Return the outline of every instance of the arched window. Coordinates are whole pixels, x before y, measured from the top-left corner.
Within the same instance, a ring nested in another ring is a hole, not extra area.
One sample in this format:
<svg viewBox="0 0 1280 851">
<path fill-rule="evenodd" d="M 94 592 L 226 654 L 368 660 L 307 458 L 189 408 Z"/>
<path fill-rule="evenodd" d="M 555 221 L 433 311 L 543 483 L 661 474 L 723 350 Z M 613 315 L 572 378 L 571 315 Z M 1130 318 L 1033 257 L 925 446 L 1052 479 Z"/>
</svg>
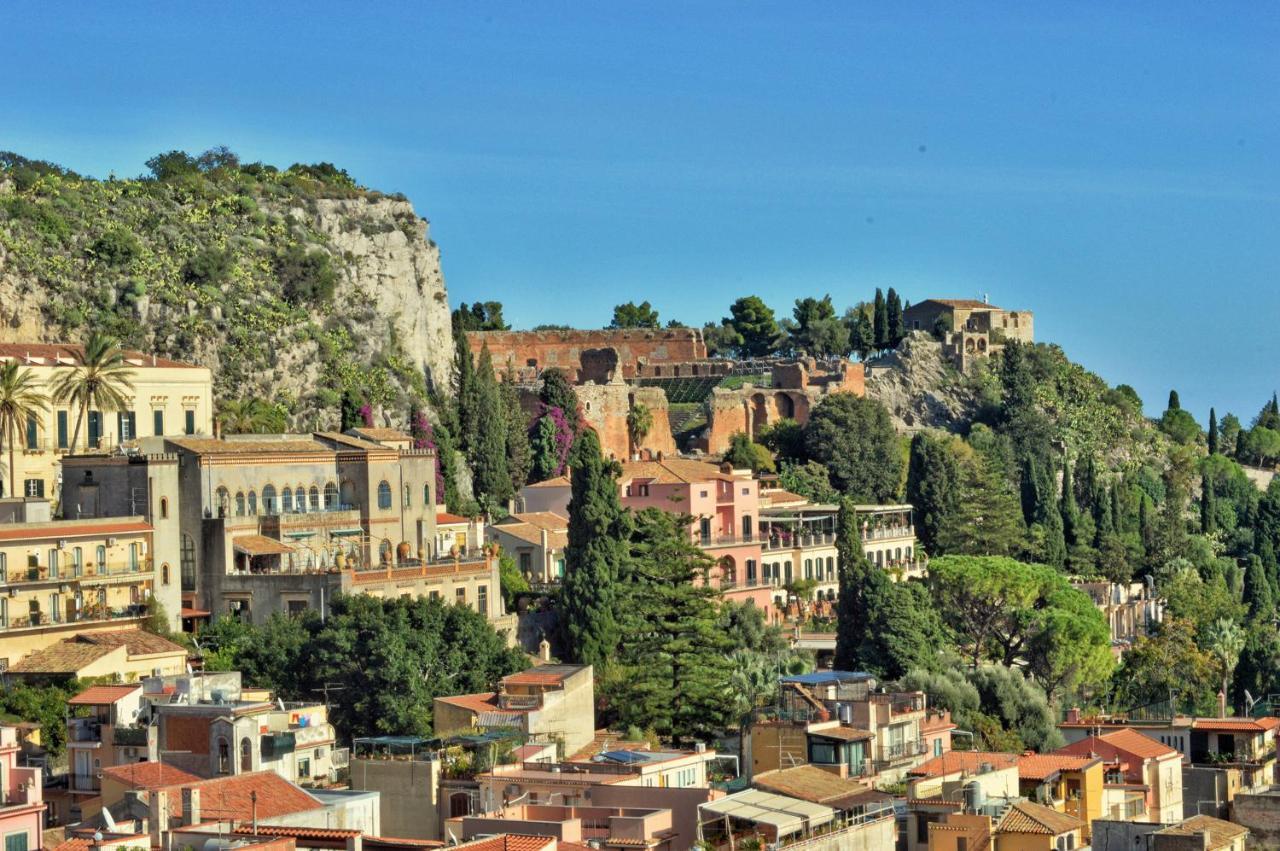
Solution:
<svg viewBox="0 0 1280 851">
<path fill-rule="evenodd" d="M 99 574 L 106 569 L 106 547 L 101 545 L 96 548 L 95 561 Z"/>
<path fill-rule="evenodd" d="M 230 498 L 228 490 L 224 487 L 219 487 L 216 491 L 216 517 L 225 517 L 229 515 L 230 511 Z"/>
<path fill-rule="evenodd" d="M 160 500 L 160 514 L 162 519 L 168 519 L 168 502 L 167 497 L 162 497 Z"/>
<path fill-rule="evenodd" d="M 429 507 L 431 504 L 431 498 L 430 493 L 429 484 L 424 484 L 423 489 L 423 505 Z"/>
<path fill-rule="evenodd" d="M 304 485 L 299 485 L 295 490 L 295 508 L 297 512 L 304 513 L 307 511 L 306 496 L 306 491 Z"/>
<path fill-rule="evenodd" d="M 217 742 L 217 746 L 218 774 L 229 774 L 231 768 L 229 743 L 225 737 L 218 737 Z"/>
<path fill-rule="evenodd" d="M 167 563 L 163 563 L 161 569 L 161 573 L 162 585 L 167 586 L 170 584 L 170 567 Z"/>
<path fill-rule="evenodd" d="M 282 513 L 291 513 L 293 510 L 293 493 L 292 489 L 286 486 L 283 490 L 281 495 Z"/>
<path fill-rule="evenodd" d="M 180 560 L 181 579 L 183 590 L 195 590 L 195 547 L 192 537 L 184 532 L 182 536 Z"/>
<path fill-rule="evenodd" d="M 324 506 L 326 510 L 336 510 L 338 507 L 338 489 L 336 484 L 332 482 L 327 482 L 324 488 Z"/>
<path fill-rule="evenodd" d="M 244 773 L 252 771 L 252 748 L 250 739 L 246 737 L 242 739 L 240 747 L 240 771 Z"/>
<path fill-rule="evenodd" d="M 379 509 L 390 509 L 392 506 L 392 493 L 391 488 L 388 482 L 384 480 L 379 483 L 377 490 L 377 503 Z"/>
<path fill-rule="evenodd" d="M 411 507 L 411 490 L 410 485 L 406 484 L 404 486 L 404 492 L 403 507 L 407 508 Z"/>
<path fill-rule="evenodd" d="M 276 514 L 278 510 L 277 497 L 277 492 L 273 485 L 269 484 L 263 487 L 262 496 L 262 502 L 263 512 L 268 516 Z"/>
<path fill-rule="evenodd" d="M 318 511 L 321 505 L 320 500 L 320 492 L 318 487 L 312 486 L 309 491 L 309 506 L 311 511 Z"/>
<path fill-rule="evenodd" d="M 251 516 L 257 516 L 258 501 L 256 491 L 250 490 L 247 498 L 248 514 Z"/>
<path fill-rule="evenodd" d="M 245 516 L 246 506 L 245 494 L 242 492 L 237 492 L 235 499 L 235 510 L 236 516 Z"/>
<path fill-rule="evenodd" d="M 829 581 L 835 578 L 834 558 L 830 556 L 826 558 L 826 577 Z"/>
</svg>

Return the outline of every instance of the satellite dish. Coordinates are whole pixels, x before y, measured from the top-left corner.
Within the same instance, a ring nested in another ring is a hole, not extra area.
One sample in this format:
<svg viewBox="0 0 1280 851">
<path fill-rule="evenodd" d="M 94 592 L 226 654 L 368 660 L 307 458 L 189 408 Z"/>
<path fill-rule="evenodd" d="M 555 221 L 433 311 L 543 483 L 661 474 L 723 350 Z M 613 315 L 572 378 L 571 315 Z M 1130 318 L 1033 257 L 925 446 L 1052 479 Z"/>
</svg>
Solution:
<svg viewBox="0 0 1280 851">
<path fill-rule="evenodd" d="M 103 833 L 100 831 L 94 832 L 93 838 L 96 843 L 99 843 L 103 841 L 104 837 Z"/>
</svg>

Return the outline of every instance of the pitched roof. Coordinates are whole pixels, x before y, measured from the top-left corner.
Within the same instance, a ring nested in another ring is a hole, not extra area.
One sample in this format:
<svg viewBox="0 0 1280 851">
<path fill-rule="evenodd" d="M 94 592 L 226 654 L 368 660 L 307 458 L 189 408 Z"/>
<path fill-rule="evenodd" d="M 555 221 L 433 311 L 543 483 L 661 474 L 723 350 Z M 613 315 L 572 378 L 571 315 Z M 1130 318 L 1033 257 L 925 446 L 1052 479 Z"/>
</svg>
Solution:
<svg viewBox="0 0 1280 851">
<path fill-rule="evenodd" d="M 185 648 L 165 638 L 143 630 L 137 629 L 82 634 L 61 641 L 32 653 L 13 666 L 10 670 L 17 673 L 74 673 L 105 656 L 118 647 L 125 647 L 127 658 L 167 654 L 186 654 Z"/>
<path fill-rule="evenodd" d="M 866 741 L 874 738 L 874 734 L 870 731 L 844 726 L 836 726 L 814 730 L 809 730 L 807 735 L 843 741 Z"/>
<path fill-rule="evenodd" d="M 314 436 L 318 439 L 338 444 L 344 447 L 366 450 L 387 450 L 388 446 L 356 436 L 339 432 L 316 432 Z"/>
<path fill-rule="evenodd" d="M 497 694 L 493 692 L 485 693 L 436 697 L 435 700 L 470 712 L 479 713 L 492 711 L 497 708 Z"/>
<path fill-rule="evenodd" d="M 71 705 L 103 705 L 112 703 L 142 688 L 141 684 L 125 684 L 121 685 L 99 685 L 91 686 L 67 701 Z"/>
<path fill-rule="evenodd" d="M 494 525 L 495 530 L 532 544 L 538 545 L 542 544 L 542 533 L 546 531 L 548 547 L 555 549 L 566 547 L 568 542 L 567 532 L 568 528 L 568 519 L 551 512 L 534 512 L 522 514 L 514 514 Z"/>
<path fill-rule="evenodd" d="M 1132 729 L 1118 729 L 1100 736 L 1091 736 L 1056 750 L 1056 754 L 1086 754 L 1096 752 L 1100 744 L 1142 759 L 1165 757 L 1169 755 L 1179 755 L 1178 751 Z"/>
<path fill-rule="evenodd" d="M 1078 771 L 1101 760 L 1089 756 L 1051 753 L 1052 754 L 1022 754 L 1018 758 L 1019 779 L 1042 781 L 1062 771 Z"/>
<path fill-rule="evenodd" d="M 931 298 L 918 303 L 912 306 L 918 306 L 925 303 L 934 303 L 953 308 L 968 309 L 987 309 L 1000 310 L 996 306 L 980 300 L 968 299 L 953 299 Z"/>
<path fill-rule="evenodd" d="M 1029 801 L 1019 801 L 1014 803 L 999 824 L 996 832 L 1003 833 L 1038 834 L 1054 836 L 1081 828 L 1083 823 L 1077 818 Z"/>
<path fill-rule="evenodd" d="M 82 345 L 61 343 L 57 344 L 33 343 L 0 343 L 0 360 L 16 358 L 31 365 L 55 365 L 60 362 L 70 362 L 65 365 L 76 366 L 85 349 Z M 188 369 L 202 368 L 196 365 L 160 357 L 133 350 L 121 350 L 128 366 L 136 368 L 143 367 L 153 367 Z"/>
<path fill-rule="evenodd" d="M 353 434 L 358 437 L 374 441 L 404 441 L 413 439 L 410 434 L 399 429 L 375 427 L 356 427 L 348 430 Z"/>
<path fill-rule="evenodd" d="M 1207 832 L 1209 841 L 1207 847 L 1208 851 L 1215 851 L 1228 845 L 1232 840 L 1248 833 L 1248 829 L 1240 825 L 1206 815 L 1200 814 L 1186 819 L 1181 822 L 1156 831 L 1157 834 L 1189 836 Z"/>
<path fill-rule="evenodd" d="M 534 836 L 511 834 L 500 835 L 463 843 L 453 847 L 471 849 L 475 851 L 540 851 L 555 846 L 555 839 L 551 837 Z"/>
<path fill-rule="evenodd" d="M 502 678 L 502 684 L 507 685 L 562 685 L 567 678 L 581 671 L 584 667 L 567 665 L 543 665 L 533 667 L 521 672 L 514 673 Z"/>
<path fill-rule="evenodd" d="M 205 821 L 248 821 L 254 817 L 254 805 L 251 794 L 257 792 L 256 816 L 259 820 L 279 817 L 322 808 L 323 804 L 309 793 L 270 770 L 266 770 L 233 776 L 180 784 L 163 788 L 196 789 L 200 791 L 201 818 Z M 182 809 L 181 794 L 170 795 L 170 811 L 175 816 L 180 816 Z"/>
<path fill-rule="evenodd" d="M 274 440 L 265 439 L 235 440 L 201 437 L 167 437 L 167 441 L 183 449 L 199 455 L 213 455 L 315 453 L 331 453 L 335 451 L 307 436 L 287 436 L 282 439 Z"/>
<path fill-rule="evenodd" d="M 696 460 L 674 458 L 670 459 L 645 461 L 628 461 L 623 463 L 620 481 L 624 482 L 635 479 L 643 479 L 659 484 L 699 483 L 713 480 L 738 481 L 737 477 L 722 472 L 716 464 Z"/>
<path fill-rule="evenodd" d="M 870 790 L 867 786 L 859 782 L 841 777 L 810 764 L 804 764 L 788 768 L 769 771 L 754 775 L 751 783 L 758 788 L 814 803 L 834 805 L 838 801 L 860 795 Z"/>
<path fill-rule="evenodd" d="M 233 537 L 232 542 L 235 551 L 254 556 L 281 554 L 287 554 L 293 552 L 294 548 L 278 540 L 266 536 L 254 534 Z"/>
<path fill-rule="evenodd" d="M 470 518 L 463 516 L 446 512 L 441 512 L 436 514 L 436 520 L 437 526 L 446 525 L 469 524 L 472 522 Z"/>
<path fill-rule="evenodd" d="M 544 488 L 567 487 L 571 487 L 570 478 L 566 475 L 555 477 L 539 482 L 527 485 L 528 488 Z"/>
<path fill-rule="evenodd" d="M 181 784 L 200 783 L 200 777 L 177 767 L 149 761 L 114 766 L 103 769 L 103 774 L 116 780 L 133 789 L 152 789 Z"/>
<path fill-rule="evenodd" d="M 1235 732 L 1262 732 L 1270 728 L 1259 720 L 1235 718 L 1207 719 L 1197 719 L 1192 722 L 1192 730 L 1201 730 Z"/>
<path fill-rule="evenodd" d="M 997 752 L 965 751 L 950 751 L 931 759 L 908 771 L 909 776 L 932 778 L 963 772 L 975 773 L 985 765 L 989 765 L 995 770 L 1005 769 L 1017 766 L 1017 758 L 1012 754 Z"/>
</svg>

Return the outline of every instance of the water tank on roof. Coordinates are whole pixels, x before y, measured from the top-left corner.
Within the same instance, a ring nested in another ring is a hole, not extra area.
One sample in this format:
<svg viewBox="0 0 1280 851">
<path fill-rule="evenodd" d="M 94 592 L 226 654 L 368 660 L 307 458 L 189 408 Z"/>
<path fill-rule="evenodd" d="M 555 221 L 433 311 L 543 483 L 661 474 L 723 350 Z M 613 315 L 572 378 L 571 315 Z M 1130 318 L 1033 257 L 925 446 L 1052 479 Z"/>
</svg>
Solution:
<svg viewBox="0 0 1280 851">
<path fill-rule="evenodd" d="M 837 708 L 838 720 L 843 724 L 851 724 L 853 720 L 853 708 L 851 704 L 847 703 L 838 703 Z"/>
<path fill-rule="evenodd" d="M 981 784 L 976 781 L 971 781 L 963 786 L 963 797 L 964 807 L 967 812 L 977 812 L 985 805 L 986 797 L 985 792 Z"/>
</svg>

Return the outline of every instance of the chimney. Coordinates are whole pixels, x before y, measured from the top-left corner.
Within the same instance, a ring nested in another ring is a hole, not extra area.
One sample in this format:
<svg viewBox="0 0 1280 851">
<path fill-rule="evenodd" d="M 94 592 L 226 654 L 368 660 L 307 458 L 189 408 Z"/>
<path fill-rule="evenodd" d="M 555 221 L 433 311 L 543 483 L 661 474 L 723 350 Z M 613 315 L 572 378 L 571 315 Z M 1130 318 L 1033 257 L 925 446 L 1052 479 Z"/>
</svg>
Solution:
<svg viewBox="0 0 1280 851">
<path fill-rule="evenodd" d="M 1080 721 L 1081 711 L 1079 707 L 1073 707 L 1068 710 L 1065 720 L 1070 723 L 1077 723 Z"/>
<path fill-rule="evenodd" d="M 168 834 L 169 798 L 169 791 L 162 789 L 156 789 L 151 792 L 149 799 L 148 825 L 151 848 L 162 848 L 162 838 Z"/>
<path fill-rule="evenodd" d="M 538 653 L 539 659 L 544 662 L 551 662 L 551 646 L 545 637 L 539 642 Z"/>
<path fill-rule="evenodd" d="M 189 787 L 181 790 L 182 798 L 182 826 L 199 824 L 201 819 L 200 792 L 197 788 Z"/>
</svg>

